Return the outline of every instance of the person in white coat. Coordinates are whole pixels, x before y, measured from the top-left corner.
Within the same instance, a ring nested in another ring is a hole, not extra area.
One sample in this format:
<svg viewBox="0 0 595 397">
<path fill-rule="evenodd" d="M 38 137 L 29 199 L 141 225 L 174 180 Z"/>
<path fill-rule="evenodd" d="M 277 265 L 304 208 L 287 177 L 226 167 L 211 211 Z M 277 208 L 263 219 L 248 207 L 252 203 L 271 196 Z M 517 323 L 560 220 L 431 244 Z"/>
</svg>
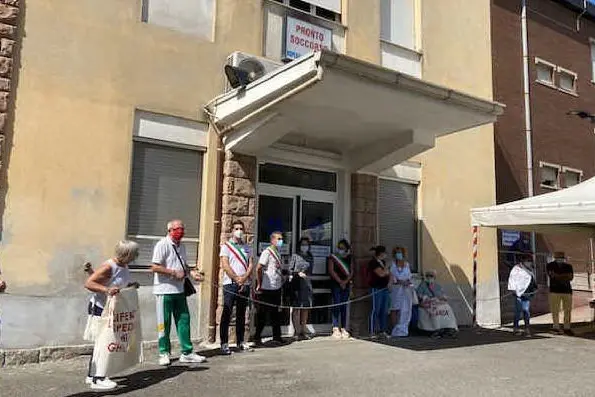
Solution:
<svg viewBox="0 0 595 397">
<path fill-rule="evenodd" d="M 391 319 L 393 327 L 391 334 L 392 337 L 404 337 L 408 336 L 409 330 L 409 325 L 412 313 L 413 297 L 415 291 L 412 282 L 412 275 L 409 264 L 406 259 L 406 249 L 403 247 L 395 247 L 392 252 L 394 261 L 391 266 L 390 270 L 391 276 L 391 283 L 390 287 L 391 293 Z"/>
<path fill-rule="evenodd" d="M 535 274 L 533 270 L 531 254 L 525 253 L 520 256 L 520 262 L 515 265 L 511 271 L 508 282 L 508 290 L 513 292 L 513 296 L 515 300 L 515 310 L 513 326 L 515 336 L 524 334 L 519 327 L 521 315 L 523 315 L 525 328 L 524 332 L 525 336 L 531 337 L 530 324 L 530 302 L 537 291 L 537 284 L 535 280 Z"/>
</svg>

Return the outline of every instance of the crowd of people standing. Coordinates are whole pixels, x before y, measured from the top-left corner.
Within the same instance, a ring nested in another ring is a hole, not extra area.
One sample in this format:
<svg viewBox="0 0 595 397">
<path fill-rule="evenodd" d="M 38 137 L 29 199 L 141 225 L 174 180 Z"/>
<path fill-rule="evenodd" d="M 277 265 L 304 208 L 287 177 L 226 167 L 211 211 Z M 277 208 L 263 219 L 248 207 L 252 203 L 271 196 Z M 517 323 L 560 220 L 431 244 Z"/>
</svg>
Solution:
<svg viewBox="0 0 595 397">
<path fill-rule="evenodd" d="M 235 307 L 235 338 L 237 352 L 248 352 L 263 344 L 261 336 L 266 325 L 272 326 L 272 345 L 284 344 L 281 329 L 281 308 L 290 305 L 295 339 L 302 340 L 312 338 L 308 328 L 308 318 L 314 307 L 312 279 L 314 264 L 311 241 L 308 237 L 300 237 L 296 251 L 284 262 L 282 254 L 285 242 L 281 230 L 271 233 L 269 243 L 256 260 L 245 237 L 245 225 L 238 220 L 233 223 L 229 238 L 220 247 L 220 266 L 223 271 L 222 287 L 223 301 L 220 323 L 220 352 L 223 356 L 232 354 L 229 342 L 229 329 Z M 408 336 L 412 324 L 433 337 L 456 336 L 458 328 L 455 317 L 442 288 L 436 281 L 437 272 L 431 270 L 425 271 L 423 280 L 416 282 L 404 247 L 396 246 L 389 251 L 383 245 L 371 248 L 371 258 L 365 269 L 371 307 L 369 319 L 369 330 L 371 338 L 399 338 Z M 170 332 L 173 318 L 179 339 L 181 353 L 179 361 L 183 363 L 203 363 L 206 358 L 194 352 L 190 334 L 190 314 L 188 309 L 186 283 L 203 281 L 202 273 L 188 267 L 185 247 L 181 242 L 184 236 L 184 226 L 181 220 L 173 220 L 167 223 L 167 235 L 155 244 L 150 266 L 154 276 L 153 292 L 155 296 L 159 354 L 158 363 L 165 366 L 171 363 Z M 139 248 L 137 243 L 130 241 L 120 241 L 115 248 L 115 254 L 95 271 L 91 270 L 85 287 L 93 293 L 87 307 L 88 321 L 84 337 L 92 342 L 96 336 L 96 325 L 104 310 L 107 298 L 118 294 L 122 288 L 139 286 L 131 278 L 129 267 L 138 258 Z M 342 239 L 338 243 L 326 260 L 331 292 L 331 303 L 332 338 L 349 339 L 347 308 L 353 288 L 355 264 L 349 241 Z M 556 253 L 556 260 L 547 266 L 550 283 L 550 303 L 552 310 L 554 332 L 572 334 L 570 324 L 572 267 L 564 261 L 564 253 Z M 509 287 L 515 299 L 514 332 L 530 335 L 530 302 L 537 289 L 531 255 L 523 254 L 512 270 L 509 279 Z M 117 387 L 116 383 L 95 370 L 91 358 L 86 380 L 92 389 L 107 390 Z M 252 345 L 246 342 L 246 311 L 254 303 L 256 318 Z M 564 307 L 564 327 L 560 330 L 559 319 L 560 306 Z M 525 330 L 520 332 L 520 319 L 524 318 Z"/>
</svg>

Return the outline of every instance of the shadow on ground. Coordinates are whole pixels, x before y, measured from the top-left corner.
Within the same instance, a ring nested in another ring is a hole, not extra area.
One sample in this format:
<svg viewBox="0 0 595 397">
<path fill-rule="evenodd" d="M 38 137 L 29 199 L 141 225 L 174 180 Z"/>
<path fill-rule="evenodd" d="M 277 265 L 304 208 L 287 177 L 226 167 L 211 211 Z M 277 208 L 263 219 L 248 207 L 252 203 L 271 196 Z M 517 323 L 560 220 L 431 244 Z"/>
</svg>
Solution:
<svg viewBox="0 0 595 397">
<path fill-rule="evenodd" d="M 595 340 L 595 324 L 588 322 L 583 322 L 579 323 L 572 323 L 572 329 L 575 334 L 572 338 L 578 338 L 590 340 Z M 542 324 L 530 325 L 534 333 L 542 334 L 546 334 L 550 335 L 552 328 L 552 324 L 546 324 Z M 510 327 L 506 327 L 506 329 L 513 329 Z M 570 336 L 559 336 L 562 337 L 572 337 Z"/>
<path fill-rule="evenodd" d="M 66 396 L 67 397 L 86 397 L 109 396 L 123 395 L 134 391 L 144 389 L 168 379 L 176 377 L 185 372 L 196 372 L 208 370 L 208 367 L 201 366 L 199 367 L 175 366 L 141 371 L 139 371 L 126 376 L 111 378 L 118 383 L 118 388 L 113 390 L 105 391 L 96 390 L 98 391 L 91 390 Z"/>
<path fill-rule="evenodd" d="M 456 338 L 447 338 L 433 339 L 426 335 L 416 334 L 403 338 L 378 339 L 374 340 L 366 339 L 361 339 L 368 342 L 417 351 L 430 351 L 468 347 L 497 344 L 549 338 L 549 335 L 536 330 L 531 338 L 513 335 L 511 331 L 507 330 L 480 329 L 462 328 Z"/>
</svg>

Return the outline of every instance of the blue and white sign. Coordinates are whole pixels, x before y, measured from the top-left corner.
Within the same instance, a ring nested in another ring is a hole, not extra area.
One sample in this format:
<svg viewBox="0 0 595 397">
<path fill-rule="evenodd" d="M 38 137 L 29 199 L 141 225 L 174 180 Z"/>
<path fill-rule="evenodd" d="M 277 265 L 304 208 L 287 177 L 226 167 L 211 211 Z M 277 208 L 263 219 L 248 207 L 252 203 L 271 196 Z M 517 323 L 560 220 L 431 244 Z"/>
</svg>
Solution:
<svg viewBox="0 0 595 397">
<path fill-rule="evenodd" d="M 522 234 L 518 231 L 502 230 L 502 246 L 505 247 L 511 247 L 516 241 L 520 239 L 521 235 Z"/>
<path fill-rule="evenodd" d="M 328 29 L 305 22 L 291 17 L 287 17 L 286 30 L 286 36 L 285 57 L 289 59 L 296 59 L 308 53 L 325 49 L 330 50 L 332 45 L 332 31 Z"/>
</svg>

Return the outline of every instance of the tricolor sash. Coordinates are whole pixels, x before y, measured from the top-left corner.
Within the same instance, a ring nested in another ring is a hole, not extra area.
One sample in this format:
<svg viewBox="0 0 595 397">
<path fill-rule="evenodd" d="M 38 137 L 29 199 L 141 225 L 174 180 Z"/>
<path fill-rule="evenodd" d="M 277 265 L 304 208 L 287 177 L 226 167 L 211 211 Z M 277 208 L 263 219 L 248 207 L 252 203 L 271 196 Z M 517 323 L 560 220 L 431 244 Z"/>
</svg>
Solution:
<svg viewBox="0 0 595 397">
<path fill-rule="evenodd" d="M 345 258 L 338 257 L 337 255 L 333 254 L 331 254 L 330 258 L 332 259 L 334 263 L 338 266 L 345 276 L 349 277 L 350 275 L 350 265 L 345 259 Z"/>
<path fill-rule="evenodd" d="M 225 243 L 225 244 L 237 260 L 241 263 L 245 270 L 246 271 L 248 271 L 249 266 L 248 265 L 248 260 L 242 249 L 235 244 L 234 242 L 230 241 Z"/>
<path fill-rule="evenodd" d="M 278 268 L 282 267 L 281 266 L 282 261 L 277 249 L 272 246 L 268 246 L 267 249 L 273 257 L 277 263 L 276 266 Z"/>
</svg>

